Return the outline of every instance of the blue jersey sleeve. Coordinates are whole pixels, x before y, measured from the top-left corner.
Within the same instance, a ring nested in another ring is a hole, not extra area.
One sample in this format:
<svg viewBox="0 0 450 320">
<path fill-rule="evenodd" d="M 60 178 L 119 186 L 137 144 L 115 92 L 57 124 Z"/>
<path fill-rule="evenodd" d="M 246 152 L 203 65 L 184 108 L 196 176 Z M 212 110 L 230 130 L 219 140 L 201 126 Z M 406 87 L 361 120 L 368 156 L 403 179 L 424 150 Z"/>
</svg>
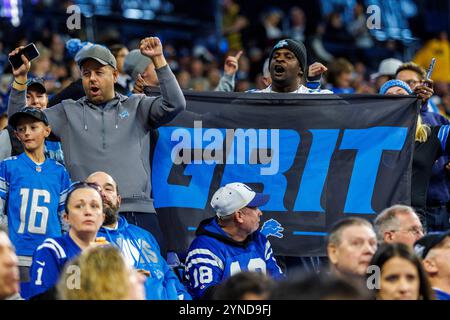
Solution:
<svg viewBox="0 0 450 320">
<path fill-rule="evenodd" d="M 265 239 L 265 253 L 264 253 L 267 271 L 268 275 L 276 279 L 278 278 L 282 278 L 285 276 L 284 275 L 281 269 L 278 265 L 276 260 L 273 254 L 273 251 L 271 245 L 269 241 L 265 236 L 261 235 L 259 235 Z"/>
<path fill-rule="evenodd" d="M 72 181 L 71 183 L 70 177 L 67 171 L 64 166 L 61 165 L 62 169 L 63 169 L 61 175 L 61 184 L 59 196 L 58 211 L 58 215 L 60 220 L 61 226 L 63 232 L 69 230 L 69 225 L 64 221 L 63 216 L 65 209 L 65 203 Z"/>
<path fill-rule="evenodd" d="M 30 282 L 29 289 L 30 297 L 43 293 L 53 287 L 57 282 L 61 271 L 61 267 L 57 250 L 47 239 L 40 247 L 38 247 L 34 255 L 30 271 Z"/>
<path fill-rule="evenodd" d="M 59 199 L 58 212 L 61 216 L 65 209 L 64 206 L 69 189 L 71 185 L 71 181 L 68 173 L 64 166 L 62 171 L 61 178 L 61 185 Z"/>
<path fill-rule="evenodd" d="M 441 150 L 442 148 L 442 153 L 445 155 L 450 155 L 450 139 L 448 139 L 448 138 L 450 131 L 450 125 L 443 125 L 439 127 L 439 130 L 437 135 L 440 142 Z"/>
<path fill-rule="evenodd" d="M 6 203 L 8 198 L 9 188 L 9 181 L 7 173 L 7 169 L 6 162 L 1 160 L 0 165 L 0 225 L 6 226 L 7 224 L 6 209 Z"/>
<path fill-rule="evenodd" d="M 158 243 L 152 234 L 146 232 L 142 236 L 146 238 L 150 243 L 154 249 L 159 261 L 161 261 L 161 265 L 162 271 L 164 275 L 164 285 L 168 300 L 191 300 L 192 298 L 184 286 L 179 280 L 177 276 L 173 270 L 168 264 L 166 260 L 161 256 L 160 252 L 160 248 Z"/>
<path fill-rule="evenodd" d="M 186 259 L 185 273 L 188 280 L 188 289 L 193 298 L 197 299 L 202 297 L 207 289 L 212 286 L 217 285 L 222 281 L 224 274 L 224 262 L 215 248 L 201 237 L 197 237 L 192 243 Z"/>
<path fill-rule="evenodd" d="M 161 257 L 163 261 L 164 276 L 166 289 L 169 299 L 186 300 L 191 300 L 192 298 L 188 292 L 185 287 L 179 280 L 177 276 L 170 266 L 167 264 L 166 260 Z"/>
</svg>

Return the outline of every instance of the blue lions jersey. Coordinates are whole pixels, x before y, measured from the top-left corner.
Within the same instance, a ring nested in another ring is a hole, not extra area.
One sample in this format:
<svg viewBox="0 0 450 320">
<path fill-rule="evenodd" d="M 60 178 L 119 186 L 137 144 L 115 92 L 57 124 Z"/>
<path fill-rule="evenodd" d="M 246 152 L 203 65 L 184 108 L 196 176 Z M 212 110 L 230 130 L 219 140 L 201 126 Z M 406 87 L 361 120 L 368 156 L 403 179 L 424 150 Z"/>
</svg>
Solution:
<svg viewBox="0 0 450 320">
<path fill-rule="evenodd" d="M 47 158 L 53 159 L 60 163 L 64 165 L 64 157 L 60 142 L 45 140 L 45 148 L 44 152 Z"/>
<path fill-rule="evenodd" d="M 116 230 L 101 227 L 97 235 L 99 237 L 104 237 L 112 244 L 118 247 L 129 265 L 133 265 L 137 269 L 143 269 L 149 271 L 150 275 L 145 281 L 146 297 L 149 300 L 190 300 L 191 298 L 189 294 L 174 272 L 160 253 L 159 245 L 153 235 L 147 231 L 134 225 L 128 223 L 124 217 L 120 216 L 118 221 L 118 225 Z"/>
<path fill-rule="evenodd" d="M 60 216 L 64 210 L 64 204 L 71 182 L 65 167 L 52 159 L 46 159 L 43 164 L 38 165 L 29 158 L 25 152 L 17 156 L 6 159 L 0 163 L 0 215 L 6 214 L 8 223 L 9 235 L 19 256 L 32 256 L 34 251 L 46 238 L 61 236 L 61 223 Z"/>
<path fill-rule="evenodd" d="M 60 275 L 67 261 L 70 261 L 81 253 L 81 249 L 72 239 L 69 234 L 63 235 L 65 236 L 54 238 L 48 238 L 37 248 L 34 254 L 30 271 L 30 275 L 29 296 L 31 297 L 43 293 L 56 285 Z"/>
<path fill-rule="evenodd" d="M 274 257 L 270 243 L 264 235 L 258 231 L 255 232 L 242 242 L 237 242 L 230 238 L 221 228 L 218 224 L 216 218 L 211 218 L 201 222 L 199 227 L 196 232 L 197 236 L 192 243 L 189 249 L 185 264 L 186 276 L 188 280 L 188 289 L 191 295 L 195 298 L 201 298 L 207 289 L 211 286 L 217 285 L 227 278 L 241 271 L 252 271 L 261 272 L 275 278 L 283 277 L 283 274 Z"/>
</svg>

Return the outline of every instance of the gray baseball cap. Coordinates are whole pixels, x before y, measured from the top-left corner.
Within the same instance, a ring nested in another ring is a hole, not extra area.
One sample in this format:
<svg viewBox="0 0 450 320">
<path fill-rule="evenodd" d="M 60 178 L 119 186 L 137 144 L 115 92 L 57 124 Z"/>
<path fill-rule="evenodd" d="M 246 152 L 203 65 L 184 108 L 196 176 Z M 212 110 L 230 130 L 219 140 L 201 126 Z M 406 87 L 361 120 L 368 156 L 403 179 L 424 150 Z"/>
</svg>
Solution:
<svg viewBox="0 0 450 320">
<path fill-rule="evenodd" d="M 139 73 L 143 73 L 147 67 L 152 61 L 151 59 L 141 54 L 140 50 L 139 49 L 135 49 L 131 51 L 130 51 L 125 58 L 124 62 L 123 67 L 124 72 L 131 76 L 133 80 L 136 80 Z"/>
<path fill-rule="evenodd" d="M 109 49 L 101 45 L 95 44 L 94 45 L 85 47 L 80 50 L 77 54 L 75 59 L 80 68 L 85 60 L 89 59 L 93 59 L 97 61 L 103 65 L 109 65 L 116 69 L 117 69 L 117 63 L 115 58 Z"/>
<path fill-rule="evenodd" d="M 41 78 L 32 78 L 27 81 L 27 89 L 30 89 L 30 87 L 38 88 L 41 93 L 46 93 L 46 89 L 44 84 L 44 80 Z"/>
<path fill-rule="evenodd" d="M 12 115 L 9 119 L 9 123 L 15 130 L 17 127 L 17 125 L 20 119 L 27 116 L 27 117 L 31 117 L 37 120 L 43 122 L 47 127 L 49 124 L 48 119 L 43 111 L 39 109 L 34 107 L 26 106 L 21 109 L 17 112 Z"/>
</svg>

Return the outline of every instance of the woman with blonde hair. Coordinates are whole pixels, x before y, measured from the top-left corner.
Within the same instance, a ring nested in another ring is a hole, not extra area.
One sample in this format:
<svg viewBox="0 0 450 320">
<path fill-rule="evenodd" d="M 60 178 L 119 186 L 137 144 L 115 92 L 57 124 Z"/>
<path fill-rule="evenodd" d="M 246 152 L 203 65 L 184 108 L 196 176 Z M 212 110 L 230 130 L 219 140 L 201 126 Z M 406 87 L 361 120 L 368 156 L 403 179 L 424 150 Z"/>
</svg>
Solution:
<svg viewBox="0 0 450 320">
<path fill-rule="evenodd" d="M 99 245 L 87 249 L 67 265 L 60 279 L 57 287 L 60 299 L 65 300 L 145 300 L 145 290 L 144 288 L 145 276 L 127 265 L 118 249 L 110 245 Z"/>
<path fill-rule="evenodd" d="M 415 144 L 413 156 L 411 190 L 411 205 L 422 220 L 422 223 L 425 228 L 429 225 L 433 226 L 437 224 L 434 222 L 435 217 L 427 213 L 425 209 L 426 207 L 427 194 L 433 165 L 440 156 L 450 154 L 450 140 L 448 137 L 450 130 L 450 125 L 429 126 L 424 124 L 420 115 L 418 117 L 415 136 Z M 384 84 L 380 90 L 380 94 L 391 95 L 409 95 L 413 93 L 407 84 L 400 80 L 390 80 Z M 422 98 L 419 92 L 418 97 Z"/>
</svg>

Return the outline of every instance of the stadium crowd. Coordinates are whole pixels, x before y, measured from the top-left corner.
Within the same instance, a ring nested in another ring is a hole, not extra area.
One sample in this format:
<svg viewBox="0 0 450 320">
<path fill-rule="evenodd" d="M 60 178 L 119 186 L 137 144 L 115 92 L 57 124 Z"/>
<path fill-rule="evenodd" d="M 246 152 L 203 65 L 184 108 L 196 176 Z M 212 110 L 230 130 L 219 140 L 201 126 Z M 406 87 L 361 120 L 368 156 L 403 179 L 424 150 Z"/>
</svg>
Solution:
<svg viewBox="0 0 450 320">
<path fill-rule="evenodd" d="M 355 5 L 353 19 L 345 24 L 339 12 L 332 12 L 311 36 L 305 33 L 307 14 L 299 7 L 292 7 L 287 15 L 278 9 L 268 9 L 257 26 L 241 13 L 237 2 L 223 1 L 223 34 L 228 50 L 222 57 L 206 47 L 179 48 L 154 36 L 123 44 L 110 39 L 96 43 L 68 37 L 64 34 L 45 32 L 33 39 L 22 38 L 16 43 L 0 43 L 2 111 L 0 131 L 0 299 L 129 299 L 133 300 L 248 299 L 313 299 L 450 300 L 450 226 L 448 206 L 450 202 L 449 120 L 450 116 L 450 44 L 444 31 L 424 44 L 411 61 L 403 61 L 393 42 L 379 43 L 368 33 L 363 5 Z M 336 222 L 327 234 L 325 267 L 310 273 L 300 270 L 286 270 L 260 229 L 261 208 L 269 201 L 270 194 L 258 193 L 239 181 L 220 187 L 209 201 L 216 215 L 201 222 L 183 261 L 174 265 L 172 252 L 167 252 L 151 195 L 150 132 L 173 119 L 187 108 L 183 90 L 321 94 L 359 94 L 416 95 L 421 107 L 416 132 L 412 168 L 411 206 L 396 204 L 378 213 L 373 223 L 362 218 L 346 218 Z M 19 51 L 33 41 L 41 55 L 31 62 Z M 426 73 L 432 57 L 436 57 L 436 66 L 431 78 Z M 15 68 L 9 65 L 8 57 L 20 57 L 22 64 Z M 160 87 L 160 97 L 151 96 L 152 87 Z M 79 272 L 79 281 L 73 282 L 73 273 Z"/>
</svg>

